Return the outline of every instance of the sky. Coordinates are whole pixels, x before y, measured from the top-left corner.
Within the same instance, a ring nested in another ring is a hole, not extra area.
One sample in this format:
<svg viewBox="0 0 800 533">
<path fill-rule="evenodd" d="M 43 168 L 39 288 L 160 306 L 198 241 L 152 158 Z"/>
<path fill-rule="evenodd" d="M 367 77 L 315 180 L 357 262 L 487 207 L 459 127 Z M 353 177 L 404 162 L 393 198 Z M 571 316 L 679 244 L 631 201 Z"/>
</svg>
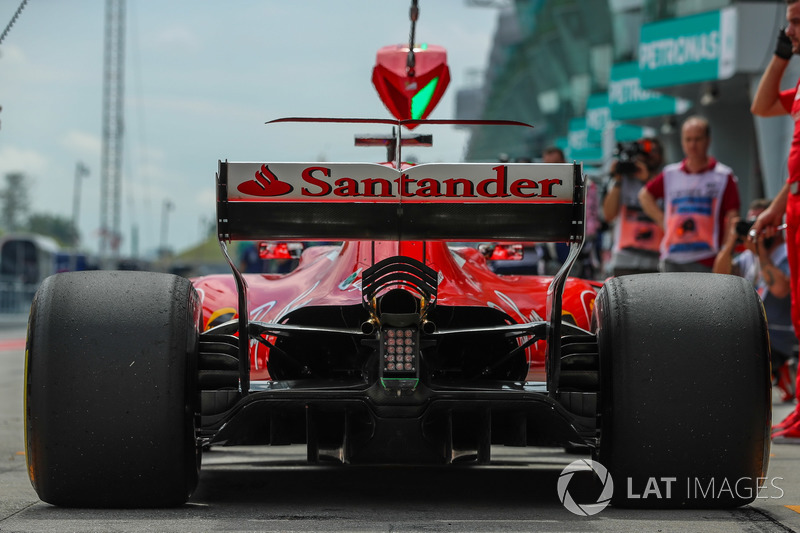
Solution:
<svg viewBox="0 0 800 533">
<path fill-rule="evenodd" d="M 354 133 L 390 134 L 383 126 L 355 126 L 264 125 L 270 119 L 293 116 L 391 118 L 370 81 L 379 47 L 409 42 L 409 0 L 128 0 L 126 11 L 123 176 L 120 255 L 147 257 L 163 244 L 177 252 L 199 243 L 215 215 L 214 178 L 218 161 L 313 161 L 384 160 L 383 148 L 353 148 Z M 99 246 L 101 145 L 105 2 L 101 0 L 30 0 L 0 46 L 0 178 L 11 172 L 24 172 L 29 184 L 32 212 L 73 218 L 77 163 L 88 166 L 90 175 L 81 179 L 77 220 L 84 250 L 97 251 Z M 454 118 L 456 90 L 477 85 L 486 66 L 498 14 L 495 8 L 467 6 L 467 0 L 421 0 L 415 41 L 446 47 L 452 80 L 447 92 L 429 118 Z M 403 152 L 424 161 L 461 161 L 468 134 L 447 125 L 414 131 L 434 134 L 434 147 Z M 21 0 L 0 0 L 0 32 L 6 28 Z M 175 206 L 164 218 L 165 201 Z"/>
</svg>

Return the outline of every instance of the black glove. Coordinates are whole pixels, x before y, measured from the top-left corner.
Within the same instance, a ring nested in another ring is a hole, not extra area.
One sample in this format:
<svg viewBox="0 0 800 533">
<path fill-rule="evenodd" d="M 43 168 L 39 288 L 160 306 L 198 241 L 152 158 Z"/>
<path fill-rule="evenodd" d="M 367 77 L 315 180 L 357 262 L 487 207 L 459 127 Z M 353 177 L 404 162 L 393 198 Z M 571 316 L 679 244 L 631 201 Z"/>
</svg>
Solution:
<svg viewBox="0 0 800 533">
<path fill-rule="evenodd" d="M 793 54 L 792 46 L 792 42 L 785 32 L 785 28 L 780 30 L 777 40 L 776 46 L 774 54 L 779 57 L 783 59 L 790 59 Z"/>
</svg>

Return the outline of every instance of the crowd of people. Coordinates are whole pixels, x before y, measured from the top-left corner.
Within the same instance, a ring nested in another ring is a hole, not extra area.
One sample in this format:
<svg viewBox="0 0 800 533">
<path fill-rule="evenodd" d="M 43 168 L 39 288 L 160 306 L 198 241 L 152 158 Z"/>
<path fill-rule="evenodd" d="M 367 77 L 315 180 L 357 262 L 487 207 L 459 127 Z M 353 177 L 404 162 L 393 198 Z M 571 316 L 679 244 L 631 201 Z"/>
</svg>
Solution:
<svg viewBox="0 0 800 533">
<path fill-rule="evenodd" d="M 620 147 L 618 156 L 610 165 L 608 180 L 599 188 L 594 180 L 586 180 L 586 218 L 584 251 L 576 275 L 597 279 L 613 276 L 660 272 L 711 272 L 717 252 L 721 249 L 731 220 L 739 216 L 740 202 L 738 182 L 732 170 L 709 154 L 711 130 L 708 120 L 700 116 L 690 116 L 682 125 L 681 142 L 685 158 L 680 162 L 664 165 L 663 147 L 657 138 L 644 138 Z M 542 261 L 554 261 L 559 264 L 567 257 L 566 245 L 547 245 Z M 564 154 L 558 147 L 548 147 L 540 160 L 545 163 L 565 162 Z"/>
<path fill-rule="evenodd" d="M 680 138 L 685 158 L 678 162 L 664 165 L 663 147 L 657 138 L 643 138 L 618 151 L 627 155 L 615 159 L 610 165 L 609 177 L 604 186 L 598 188 L 594 180 L 586 180 L 586 220 L 583 262 L 593 265 L 588 269 L 583 264 L 577 274 L 599 280 L 613 276 L 660 272 L 711 272 L 717 255 L 721 249 L 731 223 L 739 217 L 740 203 L 738 181 L 732 169 L 710 155 L 711 129 L 708 120 L 700 116 L 690 116 L 682 125 Z M 557 163 L 566 161 L 559 148 L 546 149 L 541 162 Z M 555 258 L 552 253 L 543 257 L 560 261 L 566 258 L 566 251 L 555 246 Z"/>
<path fill-rule="evenodd" d="M 757 199 L 751 203 L 744 218 L 740 217 L 740 198 L 737 178 L 732 169 L 709 154 L 712 133 L 708 120 L 701 116 L 691 116 L 683 122 L 681 129 L 683 160 L 665 165 L 662 144 L 655 138 L 645 138 L 621 147 L 610 169 L 606 186 L 598 188 L 593 181 L 587 185 L 586 237 L 583 254 L 576 275 L 598 279 L 613 276 L 661 272 L 701 272 L 738 275 L 752 282 L 763 302 L 768 324 L 772 356 L 773 383 L 778 386 L 782 401 L 796 403 L 790 415 L 773 426 L 773 441 L 800 442 L 800 375 L 795 371 L 800 333 L 800 106 L 799 79 L 789 91 L 780 89 L 787 66 L 794 55 L 800 54 L 800 0 L 786 0 L 786 27 L 779 32 L 774 54 L 761 78 L 751 106 L 753 115 L 764 117 L 790 115 L 795 125 L 788 160 L 788 179 L 774 199 Z M 567 252 L 551 245 L 543 249 L 542 260 L 561 264 Z M 548 148 L 543 155 L 542 162 L 564 162 L 563 153 L 556 148 Z"/>
</svg>

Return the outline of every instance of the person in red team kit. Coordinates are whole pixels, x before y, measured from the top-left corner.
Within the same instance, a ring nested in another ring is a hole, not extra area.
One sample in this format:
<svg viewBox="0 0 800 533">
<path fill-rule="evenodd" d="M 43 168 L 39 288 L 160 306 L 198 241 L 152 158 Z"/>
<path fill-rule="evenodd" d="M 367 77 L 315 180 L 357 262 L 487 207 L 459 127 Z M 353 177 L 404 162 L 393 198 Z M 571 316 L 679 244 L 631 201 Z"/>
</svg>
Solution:
<svg viewBox="0 0 800 533">
<path fill-rule="evenodd" d="M 775 234 L 786 216 L 786 239 L 790 270 L 790 286 L 792 322 L 796 333 L 800 334 L 800 230 L 800 154 L 800 103 L 798 91 L 799 82 L 792 89 L 781 91 L 779 86 L 792 55 L 800 53 L 800 0 L 786 0 L 787 7 L 786 12 L 787 27 L 779 33 L 775 51 L 759 83 L 750 111 L 757 116 L 768 117 L 790 114 L 794 121 L 794 132 L 789 152 L 787 181 L 770 206 L 757 219 L 752 228 L 751 239 L 763 233 L 767 237 Z M 784 440 L 800 442 L 800 404 L 797 404 L 794 411 L 780 423 L 773 427 L 773 440 Z"/>
<path fill-rule="evenodd" d="M 738 215 L 740 204 L 737 180 L 730 167 L 724 165 L 708 154 L 711 138 L 710 127 L 707 119 L 697 116 L 691 116 L 682 124 L 681 141 L 685 157 L 681 162 L 667 165 L 658 176 L 646 183 L 639 193 L 639 201 L 645 214 L 665 230 L 660 247 L 660 270 L 664 272 L 711 272 L 713 264 L 732 218 Z M 656 203 L 663 198 L 663 209 Z"/>
</svg>

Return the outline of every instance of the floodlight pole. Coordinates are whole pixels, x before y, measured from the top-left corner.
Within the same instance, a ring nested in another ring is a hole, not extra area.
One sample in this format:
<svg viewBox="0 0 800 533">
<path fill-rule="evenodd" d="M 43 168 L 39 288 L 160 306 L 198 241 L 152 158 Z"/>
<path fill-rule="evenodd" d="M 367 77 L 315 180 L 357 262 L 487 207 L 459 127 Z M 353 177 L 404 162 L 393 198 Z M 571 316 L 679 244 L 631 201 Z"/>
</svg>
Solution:
<svg viewBox="0 0 800 533">
<path fill-rule="evenodd" d="M 174 205 L 169 199 L 165 199 L 163 203 L 162 211 L 161 226 L 161 236 L 160 253 L 164 256 L 166 256 L 167 250 L 168 216 L 170 211 L 174 210 Z"/>
<path fill-rule="evenodd" d="M 79 161 L 76 166 L 74 181 L 74 195 L 73 202 L 72 223 L 75 234 L 75 240 L 74 247 L 77 247 L 79 240 L 79 220 L 80 206 L 81 186 L 82 178 L 89 176 L 90 172 L 88 167 L 83 162 Z"/>
</svg>

